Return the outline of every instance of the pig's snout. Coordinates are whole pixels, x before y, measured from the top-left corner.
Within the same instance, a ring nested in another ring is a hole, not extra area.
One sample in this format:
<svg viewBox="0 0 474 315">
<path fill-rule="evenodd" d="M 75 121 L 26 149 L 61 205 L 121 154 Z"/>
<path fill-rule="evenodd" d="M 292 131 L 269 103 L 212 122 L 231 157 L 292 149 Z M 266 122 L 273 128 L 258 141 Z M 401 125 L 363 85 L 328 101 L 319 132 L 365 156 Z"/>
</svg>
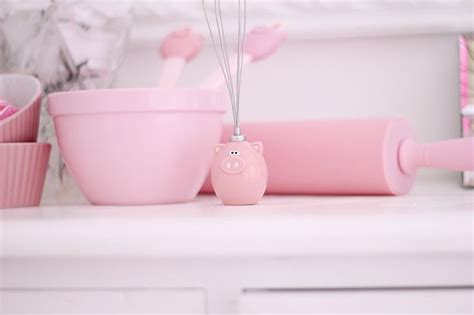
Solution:
<svg viewBox="0 0 474 315">
<path fill-rule="evenodd" d="M 246 165 L 246 164 L 245 160 L 237 156 L 230 156 L 225 158 L 224 158 L 221 164 L 221 167 L 224 172 L 224 173 L 232 175 L 238 174 L 244 170 Z"/>
</svg>

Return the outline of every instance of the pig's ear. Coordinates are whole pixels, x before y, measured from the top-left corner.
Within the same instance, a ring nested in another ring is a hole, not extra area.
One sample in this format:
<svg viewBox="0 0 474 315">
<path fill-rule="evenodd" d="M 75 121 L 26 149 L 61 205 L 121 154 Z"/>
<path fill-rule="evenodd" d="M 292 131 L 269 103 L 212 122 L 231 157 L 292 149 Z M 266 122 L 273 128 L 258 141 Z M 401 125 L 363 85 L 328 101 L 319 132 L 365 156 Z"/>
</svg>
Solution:
<svg viewBox="0 0 474 315">
<path fill-rule="evenodd" d="M 224 145 L 225 144 L 218 144 L 215 149 L 215 151 L 216 153 L 220 151 Z"/>
<path fill-rule="evenodd" d="M 263 146 L 262 142 L 252 142 L 251 145 L 255 150 L 261 154 L 263 153 Z"/>
</svg>

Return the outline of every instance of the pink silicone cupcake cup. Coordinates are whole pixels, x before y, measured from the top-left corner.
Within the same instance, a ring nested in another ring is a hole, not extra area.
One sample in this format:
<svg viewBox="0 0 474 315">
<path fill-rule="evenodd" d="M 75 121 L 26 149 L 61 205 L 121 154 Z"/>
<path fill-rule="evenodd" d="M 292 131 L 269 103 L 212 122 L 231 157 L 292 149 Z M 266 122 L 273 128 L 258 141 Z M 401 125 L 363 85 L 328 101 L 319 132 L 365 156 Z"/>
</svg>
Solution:
<svg viewBox="0 0 474 315">
<path fill-rule="evenodd" d="M 9 208 L 38 206 L 41 200 L 51 147 L 51 144 L 29 143 L 0 143 L 0 208 Z"/>
<path fill-rule="evenodd" d="M 197 89 L 132 89 L 98 90 L 66 92 L 51 94 L 48 98 L 48 109 L 54 121 L 59 147 L 69 171 L 76 181 L 84 195 L 91 203 L 103 205 L 139 205 L 173 203 L 190 201 L 196 196 L 209 171 L 217 143 L 221 136 L 225 97 L 222 92 L 208 91 Z"/>
<path fill-rule="evenodd" d="M 41 100 L 42 88 L 41 83 L 33 76 L 18 74 L 0 74 L 0 99 L 4 100 L 20 110 L 8 118 L 0 120 L 0 143 L 25 142 L 36 142 L 38 133 Z"/>
</svg>

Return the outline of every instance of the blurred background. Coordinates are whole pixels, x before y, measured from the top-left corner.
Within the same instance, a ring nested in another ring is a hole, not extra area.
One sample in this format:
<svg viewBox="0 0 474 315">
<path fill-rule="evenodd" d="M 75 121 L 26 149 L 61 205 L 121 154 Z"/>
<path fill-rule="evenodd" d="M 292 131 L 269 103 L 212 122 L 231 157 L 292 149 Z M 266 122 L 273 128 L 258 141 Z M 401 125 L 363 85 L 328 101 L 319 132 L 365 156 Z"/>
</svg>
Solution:
<svg viewBox="0 0 474 315">
<path fill-rule="evenodd" d="M 412 121 L 421 142 L 456 137 L 461 133 L 459 86 L 459 35 L 473 32 L 473 2 L 468 0 L 408 1 L 366 0 L 256 0 L 248 2 L 248 27 L 265 24 L 282 23 L 288 34 L 288 39 L 279 51 L 270 58 L 246 67 L 243 76 L 241 119 L 245 121 L 282 120 L 392 116 L 403 116 Z M 205 47 L 199 56 L 187 66 L 178 85 L 185 86 L 196 86 L 218 66 L 208 35 L 200 0 L 77 1 L 3 0 L 0 4 L 0 72 L 22 72 L 35 74 L 44 83 L 46 92 L 61 90 L 115 87 L 151 87 L 157 84 L 162 61 L 158 52 L 161 41 L 169 32 L 188 25 L 207 37 Z M 51 160 L 50 171 L 45 194 L 46 202 L 77 202 L 82 198 L 68 176 L 56 148 Z M 230 38 L 234 38 L 235 1 L 226 1 L 223 8 Z M 55 144 L 53 129 L 44 107 L 41 133 L 42 139 Z M 438 176 L 445 176 L 443 172 L 430 172 Z M 232 40 L 227 44 L 237 46 Z"/>
</svg>

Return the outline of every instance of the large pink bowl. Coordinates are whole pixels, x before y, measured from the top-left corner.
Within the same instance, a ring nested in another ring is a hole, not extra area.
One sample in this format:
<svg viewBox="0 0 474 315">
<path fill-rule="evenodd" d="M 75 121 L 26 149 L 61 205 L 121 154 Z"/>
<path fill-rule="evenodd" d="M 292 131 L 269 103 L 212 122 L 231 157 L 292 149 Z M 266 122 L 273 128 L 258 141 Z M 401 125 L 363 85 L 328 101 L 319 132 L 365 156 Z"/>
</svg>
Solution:
<svg viewBox="0 0 474 315">
<path fill-rule="evenodd" d="M 191 200 L 196 196 L 208 173 L 215 149 L 221 135 L 225 96 L 223 93 L 196 89 L 117 89 L 113 90 L 95 90 L 55 93 L 48 97 L 49 111 L 54 120 L 59 146 L 68 169 L 77 182 L 82 192 L 91 203 L 103 205 L 138 205 L 183 202 Z"/>
<path fill-rule="evenodd" d="M 11 142 L 36 142 L 38 133 L 39 119 L 41 101 L 42 87 L 40 82 L 33 76 L 17 74 L 0 74 L 0 99 L 4 100 L 16 107 L 21 108 L 18 112 L 8 118 L 0 120 L 0 143 Z"/>
</svg>

